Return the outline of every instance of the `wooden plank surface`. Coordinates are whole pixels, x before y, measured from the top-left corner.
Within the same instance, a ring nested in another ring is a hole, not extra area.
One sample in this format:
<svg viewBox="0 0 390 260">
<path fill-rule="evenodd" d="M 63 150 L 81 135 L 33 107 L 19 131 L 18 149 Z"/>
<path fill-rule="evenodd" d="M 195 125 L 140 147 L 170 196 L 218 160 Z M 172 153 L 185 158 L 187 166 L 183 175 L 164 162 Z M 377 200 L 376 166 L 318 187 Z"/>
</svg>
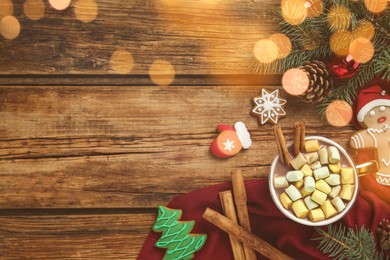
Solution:
<svg viewBox="0 0 390 260">
<path fill-rule="evenodd" d="M 137 214 L 98 214 L 76 215 L 32 215 L 10 216 L 0 216 L 1 229 L 0 230 L 0 258 L 3 259 L 136 259 L 145 239 L 150 230 L 155 218 L 155 213 L 139 213 Z"/>
<path fill-rule="evenodd" d="M 229 180 L 231 171 L 241 168 L 247 178 L 266 177 L 272 160 L 277 152 L 269 124 L 260 128 L 256 118 L 249 115 L 252 106 L 250 98 L 260 92 L 260 86 L 216 86 L 202 87 L 196 86 L 148 87 L 0 87 L 0 179 L 0 208 L 126 208 L 148 208 L 167 203 L 174 196 L 199 188 Z M 215 128 L 218 123 L 233 123 L 240 120 L 244 121 L 252 135 L 254 146 L 228 160 L 215 159 L 209 152 L 209 145 L 217 135 Z M 334 128 L 324 126 L 314 106 L 302 109 L 297 98 L 288 97 L 287 118 L 280 120 L 287 136 L 292 137 L 293 122 L 302 119 L 309 123 L 308 134 L 324 135 L 344 144 L 353 130 L 349 128 L 343 128 L 336 133 Z"/>
<path fill-rule="evenodd" d="M 45 0 L 45 13 L 42 19 L 32 20 L 26 17 L 23 8 L 24 1 L 14 1 L 14 15 L 21 23 L 21 32 L 19 37 L 13 40 L 0 39 L 0 75 L 38 74 L 53 75 L 84 74 L 102 74 L 113 73 L 110 66 L 110 59 L 113 52 L 118 49 L 128 51 L 133 55 L 134 67 L 131 74 L 148 74 L 150 66 L 157 59 L 167 60 L 173 65 L 177 74 L 242 74 L 253 73 L 249 67 L 253 59 L 252 51 L 255 42 L 276 31 L 274 17 L 275 8 L 279 5 L 279 1 L 262 0 L 258 1 L 244 0 L 226 0 L 222 1 L 210 0 L 125 1 L 97 0 L 98 15 L 94 21 L 87 23 L 76 20 L 75 9 L 76 1 L 72 1 L 72 6 L 64 11 L 54 11 Z M 38 9 L 39 5 L 32 5 L 29 9 Z M 86 13 L 93 12 L 90 8 L 82 11 Z"/>
</svg>

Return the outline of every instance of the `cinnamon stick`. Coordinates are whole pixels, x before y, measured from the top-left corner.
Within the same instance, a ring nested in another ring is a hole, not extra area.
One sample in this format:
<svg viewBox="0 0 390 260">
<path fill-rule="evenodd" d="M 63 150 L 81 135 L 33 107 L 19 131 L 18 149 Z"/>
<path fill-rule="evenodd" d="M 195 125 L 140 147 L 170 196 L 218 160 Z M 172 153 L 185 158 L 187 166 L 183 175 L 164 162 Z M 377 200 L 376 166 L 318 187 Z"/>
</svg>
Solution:
<svg viewBox="0 0 390 260">
<path fill-rule="evenodd" d="M 241 170 L 238 170 L 232 173 L 232 184 L 233 188 L 234 200 L 237 210 L 238 219 L 241 227 L 250 232 L 251 232 L 251 228 L 248 211 L 247 206 L 247 199 L 244 181 Z M 244 248 L 245 256 L 247 260 L 257 260 L 256 255 L 254 251 L 245 245 Z"/>
<path fill-rule="evenodd" d="M 301 122 L 295 122 L 294 125 L 294 141 L 293 148 L 294 156 L 297 156 L 299 154 L 301 146 L 301 131 L 302 127 L 301 126 Z"/>
<path fill-rule="evenodd" d="M 228 191 L 220 192 L 219 194 L 222 207 L 225 216 L 236 224 L 238 223 L 235 207 L 234 205 L 232 192 L 230 190 Z M 234 257 L 235 260 L 245 260 L 245 256 L 243 246 L 243 244 L 232 235 L 229 234 L 229 237 Z"/>
<path fill-rule="evenodd" d="M 202 216 L 211 223 L 218 227 L 229 234 L 234 236 L 245 245 L 253 249 L 269 259 L 292 259 L 276 248 L 272 246 L 260 238 L 242 228 L 224 216 L 213 210 L 209 208 L 207 208 Z"/>
<path fill-rule="evenodd" d="M 301 135 L 300 142 L 301 142 L 300 146 L 300 150 L 301 152 L 305 152 L 305 134 L 306 128 L 305 123 L 301 121 L 301 132 L 300 130 Z"/>
<path fill-rule="evenodd" d="M 290 156 L 285 140 L 281 127 L 278 125 L 274 125 L 273 128 L 275 136 L 277 143 L 280 148 L 278 148 L 279 152 L 279 157 L 283 157 L 282 163 L 288 167 L 290 167 L 291 163 L 290 165 L 291 160 Z M 284 164 L 283 162 L 284 160 Z"/>
</svg>

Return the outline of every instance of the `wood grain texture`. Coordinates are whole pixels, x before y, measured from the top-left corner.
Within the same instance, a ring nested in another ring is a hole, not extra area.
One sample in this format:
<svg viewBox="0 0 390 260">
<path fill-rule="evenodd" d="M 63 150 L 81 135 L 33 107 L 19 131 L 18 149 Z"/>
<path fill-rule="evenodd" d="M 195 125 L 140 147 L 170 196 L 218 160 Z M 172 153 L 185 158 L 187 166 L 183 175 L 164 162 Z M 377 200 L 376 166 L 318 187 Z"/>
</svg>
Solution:
<svg viewBox="0 0 390 260">
<path fill-rule="evenodd" d="M 259 127 L 257 118 L 248 115 L 252 106 L 250 98 L 260 93 L 260 87 L 250 86 L 195 86 L 169 87 L 6 87 L 0 88 L 0 137 L 0 208 L 123 208 L 127 207 L 148 208 L 167 203 L 172 197 L 199 188 L 229 180 L 231 171 L 242 169 L 245 178 L 266 177 L 272 160 L 276 153 L 276 145 L 269 125 Z M 253 147 L 228 160 L 215 159 L 209 152 L 209 145 L 217 135 L 215 128 L 218 123 L 233 123 L 240 120 L 244 121 L 252 135 Z M 293 122 L 304 119 L 308 124 L 307 135 L 319 134 L 345 144 L 353 128 L 342 128 L 336 132 L 334 127 L 326 127 L 313 107 L 301 108 L 301 102 L 288 96 L 287 118 L 280 121 L 288 138 L 293 138 Z"/>
<path fill-rule="evenodd" d="M 0 232 L 0 258 L 3 259 L 136 259 L 145 239 L 149 233 L 155 220 L 155 214 L 149 213 L 143 214 L 74 215 L 20 216 L 0 216 L 1 227 Z"/>
<path fill-rule="evenodd" d="M 67 75 L 72 74 L 103 74 L 112 73 L 110 66 L 110 57 L 115 50 L 122 49 L 130 52 L 133 56 L 135 64 L 132 74 L 148 74 L 150 65 L 157 59 L 164 59 L 172 63 L 177 74 L 234 74 L 251 73 L 249 66 L 253 60 L 253 47 L 256 41 L 266 37 L 277 30 L 273 20 L 275 8 L 279 5 L 279 1 L 262 0 L 258 1 L 244 0 L 237 1 L 233 0 L 216 1 L 212 0 L 203 0 L 125 1 L 96 0 L 98 7 L 98 17 L 88 24 L 77 20 L 74 11 L 76 1 L 72 1 L 72 6 L 61 13 L 49 7 L 47 3 L 44 17 L 36 21 L 30 20 L 23 14 L 23 1 L 14 1 L 15 9 L 14 15 L 21 23 L 21 33 L 18 38 L 12 41 L 0 39 L 0 74 L 6 75 L 33 74 Z"/>
</svg>

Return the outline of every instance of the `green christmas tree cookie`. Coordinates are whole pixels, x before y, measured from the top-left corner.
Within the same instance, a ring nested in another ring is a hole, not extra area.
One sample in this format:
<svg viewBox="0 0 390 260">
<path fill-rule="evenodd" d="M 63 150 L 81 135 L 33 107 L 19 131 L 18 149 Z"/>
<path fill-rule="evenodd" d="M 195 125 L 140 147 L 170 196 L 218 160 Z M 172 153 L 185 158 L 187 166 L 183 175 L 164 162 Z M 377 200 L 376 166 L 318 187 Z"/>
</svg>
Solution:
<svg viewBox="0 0 390 260">
<path fill-rule="evenodd" d="M 159 210 L 157 219 L 152 229 L 157 232 L 162 232 L 162 236 L 155 244 L 156 247 L 167 249 L 166 253 L 163 258 L 165 260 L 174 260 L 191 259 L 196 251 L 200 250 L 206 241 L 207 235 L 202 234 L 198 235 L 192 235 L 190 233 L 196 221 L 177 221 L 181 218 L 182 211 L 168 208 L 167 207 L 159 206 Z"/>
</svg>

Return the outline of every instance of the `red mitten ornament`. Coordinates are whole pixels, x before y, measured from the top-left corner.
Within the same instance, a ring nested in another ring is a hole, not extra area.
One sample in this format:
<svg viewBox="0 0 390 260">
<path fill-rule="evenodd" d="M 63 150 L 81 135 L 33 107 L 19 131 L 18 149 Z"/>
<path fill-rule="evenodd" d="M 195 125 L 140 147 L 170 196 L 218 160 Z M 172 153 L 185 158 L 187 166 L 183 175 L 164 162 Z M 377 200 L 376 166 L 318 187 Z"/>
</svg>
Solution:
<svg viewBox="0 0 390 260">
<path fill-rule="evenodd" d="M 222 158 L 227 158 L 235 155 L 240 152 L 242 148 L 247 149 L 250 147 L 252 143 L 249 132 L 248 132 L 244 123 L 240 122 L 236 122 L 234 127 L 224 124 L 217 125 L 217 129 L 220 133 L 218 137 L 212 142 L 210 149 L 213 154 L 217 157 Z"/>
</svg>

